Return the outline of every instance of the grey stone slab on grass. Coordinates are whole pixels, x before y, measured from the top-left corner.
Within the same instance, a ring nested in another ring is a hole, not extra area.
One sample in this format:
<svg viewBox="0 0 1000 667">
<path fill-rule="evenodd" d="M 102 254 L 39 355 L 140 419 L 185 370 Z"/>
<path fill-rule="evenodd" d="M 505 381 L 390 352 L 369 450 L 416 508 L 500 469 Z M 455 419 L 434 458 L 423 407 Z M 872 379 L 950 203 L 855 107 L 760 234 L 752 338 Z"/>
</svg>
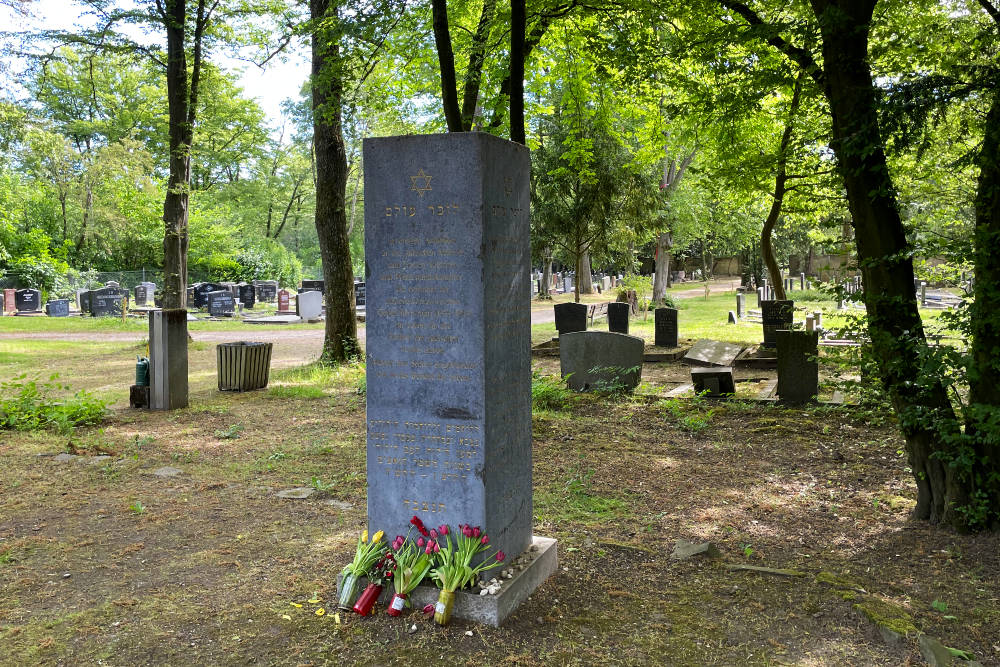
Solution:
<svg viewBox="0 0 1000 667">
<path fill-rule="evenodd" d="M 553 305 L 556 329 L 560 334 L 584 331 L 587 329 L 587 318 L 588 308 L 585 304 L 571 303 L 564 303 Z"/>
<path fill-rule="evenodd" d="M 188 403 L 188 364 L 187 331 L 188 312 L 182 308 L 150 312 L 149 321 L 150 381 L 150 408 L 156 410 L 170 410 L 186 407 Z"/>
<path fill-rule="evenodd" d="M 61 453 L 53 457 L 54 461 L 62 463 L 76 460 L 78 456 L 66 453 Z"/>
<path fill-rule="evenodd" d="M 277 497 L 285 499 L 306 499 L 313 495 L 316 491 L 316 489 L 312 487 L 300 487 L 283 490 L 276 493 Z"/>
<path fill-rule="evenodd" d="M 818 331 L 778 330 L 776 334 L 778 383 L 777 392 L 779 399 L 784 402 L 795 403 L 804 403 L 815 399 L 818 393 Z"/>
<path fill-rule="evenodd" d="M 739 353 L 743 350 L 742 346 L 736 344 L 706 339 L 702 339 L 695 342 L 684 357 L 683 361 L 691 365 L 708 366 L 732 366 Z"/>
<path fill-rule="evenodd" d="M 183 471 L 177 468 L 169 466 L 164 466 L 152 471 L 152 475 L 163 478 L 175 477 L 181 475 Z"/>
<path fill-rule="evenodd" d="M 696 556 L 703 555 L 710 558 L 718 558 L 722 555 L 718 548 L 710 542 L 698 543 L 694 543 L 684 539 L 678 539 L 672 552 L 670 558 L 676 560 L 686 560 Z"/>
<path fill-rule="evenodd" d="M 677 309 L 671 308 L 656 308 L 654 311 L 654 344 L 659 347 L 674 348 L 678 347 L 678 313 Z"/>
<path fill-rule="evenodd" d="M 523 570 L 517 571 L 512 579 L 504 579 L 500 591 L 493 595 L 481 595 L 478 590 L 465 590 L 456 592 L 452 617 L 497 627 L 525 600 L 558 569 L 558 550 L 556 540 L 542 537 L 534 536 L 531 544 L 533 559 Z M 414 609 L 420 609 L 427 604 L 436 603 L 440 590 L 435 586 L 421 585 L 410 596 Z M 499 577 L 498 573 L 504 566 L 488 570 L 485 574 L 487 578 Z"/>
<path fill-rule="evenodd" d="M 560 363 L 562 376 L 567 378 L 567 385 L 575 391 L 604 391 L 620 389 L 630 391 L 640 384 L 644 345 L 643 338 L 618 333 L 598 331 L 568 333 L 560 337 Z"/>
<path fill-rule="evenodd" d="M 307 321 L 319 318 L 322 312 L 322 292 L 310 288 L 309 290 L 299 293 L 296 300 L 296 311 L 299 317 Z"/>
<path fill-rule="evenodd" d="M 379 138 L 364 139 L 366 295 L 368 530 L 385 530 L 388 535 L 406 534 L 411 516 L 417 515 L 429 526 L 481 525 L 494 546 L 515 557 L 530 545 L 532 521 L 529 188 L 529 157 L 527 148 L 480 132 Z"/>
<path fill-rule="evenodd" d="M 607 315 L 609 331 L 617 333 L 629 334 L 629 319 L 631 307 L 628 303 L 613 302 L 608 304 Z"/>
<path fill-rule="evenodd" d="M 775 332 L 780 329 L 790 329 L 793 323 L 794 309 L 794 300 L 767 300 L 760 303 L 763 332 L 763 347 L 774 348 L 776 344 Z"/>
<path fill-rule="evenodd" d="M 691 373 L 692 382 L 696 395 L 705 392 L 707 397 L 716 398 L 735 393 L 735 383 L 732 367 L 703 367 L 701 368 L 692 368 Z"/>
</svg>

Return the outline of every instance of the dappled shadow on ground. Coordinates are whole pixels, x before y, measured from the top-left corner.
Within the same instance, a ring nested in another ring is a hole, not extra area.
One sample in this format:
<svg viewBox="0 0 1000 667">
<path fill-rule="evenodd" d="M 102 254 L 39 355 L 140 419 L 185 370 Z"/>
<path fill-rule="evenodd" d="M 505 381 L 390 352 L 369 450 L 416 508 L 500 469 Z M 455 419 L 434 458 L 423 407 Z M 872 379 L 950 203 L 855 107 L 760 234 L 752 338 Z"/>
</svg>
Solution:
<svg viewBox="0 0 1000 667">
<path fill-rule="evenodd" d="M 536 413 L 534 420 L 535 532 L 560 540 L 560 570 L 498 630 L 457 622 L 443 631 L 417 614 L 405 620 L 314 614 L 334 596 L 334 582 L 365 522 L 364 402 L 356 391 L 356 371 L 339 375 L 278 374 L 270 390 L 239 395 L 216 393 L 206 378 L 192 397 L 192 408 L 165 415 L 119 410 L 110 424 L 74 439 L 84 458 L 62 463 L 36 454 L 59 452 L 65 439 L 45 434 L 6 434 L 0 448 L 4 501 L 0 516 L 0 663 L 206 664 L 421 664 L 433 659 L 456 664 L 900 664 L 919 657 L 912 638 L 889 644 L 853 606 L 866 594 L 906 611 L 914 626 L 989 663 L 999 660 L 1000 538 L 959 535 L 907 519 L 915 494 L 894 428 L 856 411 L 823 409 L 791 410 L 755 404 L 571 398 L 563 410 Z M 673 562 L 668 555 L 678 538 L 716 543 L 722 559 Z M 323 490 L 301 502 L 274 498 L 277 489 L 308 485 Z M 729 569 L 739 564 L 795 569 L 803 576 L 791 577 Z M 161 466 L 176 466 L 182 474 L 164 478 L 151 473 Z M 93 463 L 98 449 L 113 457 Z"/>
</svg>

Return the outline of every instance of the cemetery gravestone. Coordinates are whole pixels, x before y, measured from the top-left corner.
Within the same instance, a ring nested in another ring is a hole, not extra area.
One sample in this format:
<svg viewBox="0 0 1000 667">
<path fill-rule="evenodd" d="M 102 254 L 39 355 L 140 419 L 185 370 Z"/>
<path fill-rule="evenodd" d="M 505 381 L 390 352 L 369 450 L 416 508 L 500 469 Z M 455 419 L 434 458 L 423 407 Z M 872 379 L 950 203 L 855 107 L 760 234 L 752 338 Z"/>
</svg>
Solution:
<svg viewBox="0 0 1000 667">
<path fill-rule="evenodd" d="M 417 514 L 429 525 L 480 525 L 490 537 L 490 546 L 514 555 L 525 551 L 532 542 L 532 497 L 529 248 L 529 157 L 527 148 L 486 134 L 466 133 L 364 139 L 366 289 L 372 292 L 373 309 L 367 313 L 367 410 L 368 524 L 371 530 L 384 529 L 387 535 L 405 534 L 409 519 Z"/>
<path fill-rule="evenodd" d="M 14 301 L 17 312 L 37 312 L 41 310 L 41 292 L 36 289 L 20 289 L 15 291 L 15 297 Z"/>
<path fill-rule="evenodd" d="M 366 305 L 366 285 L 364 281 L 354 282 L 354 291 L 356 308 L 364 309 Z"/>
<path fill-rule="evenodd" d="M 51 317 L 67 317 L 69 314 L 69 301 L 66 299 L 58 299 L 54 300 L 49 300 L 46 305 L 45 310 L 46 314 Z"/>
<path fill-rule="evenodd" d="M 3 312 L 16 312 L 16 296 L 15 294 L 16 290 L 9 288 L 3 290 Z"/>
<path fill-rule="evenodd" d="M 90 314 L 95 317 L 113 316 L 120 317 L 123 311 L 124 296 L 120 288 L 110 287 L 106 287 L 90 292 L 89 305 Z"/>
<path fill-rule="evenodd" d="M 743 349 L 740 345 L 719 341 L 702 339 L 695 342 L 684 357 L 683 361 L 692 365 L 705 366 L 731 367 L 740 353 Z"/>
<path fill-rule="evenodd" d="M 560 359 L 561 375 L 567 379 L 567 386 L 576 391 L 632 391 L 640 383 L 644 344 L 643 338 L 612 332 L 586 331 L 566 334 L 560 337 Z"/>
<path fill-rule="evenodd" d="M 313 291 L 324 292 L 325 286 L 324 280 L 302 280 L 301 287 L 298 291 L 301 293 L 307 291 Z"/>
<path fill-rule="evenodd" d="M 278 312 L 290 312 L 290 293 L 286 290 L 282 290 L 277 293 L 278 303 Z"/>
<path fill-rule="evenodd" d="M 77 297 L 79 309 L 83 315 L 91 315 L 91 308 L 92 290 L 78 290 Z"/>
<path fill-rule="evenodd" d="M 718 398 L 735 393 L 735 381 L 732 367 L 712 367 L 708 368 L 691 368 L 692 383 L 696 394 L 703 394 L 707 397 Z"/>
<path fill-rule="evenodd" d="M 272 302 L 276 300 L 277 294 L 277 281 L 262 280 L 260 281 L 254 281 L 254 285 L 256 292 L 255 296 L 257 301 L 262 302 Z"/>
<path fill-rule="evenodd" d="M 304 320 L 314 320 L 320 318 L 322 311 L 322 293 L 314 290 L 308 290 L 298 294 L 296 306 L 296 314 Z"/>
<path fill-rule="evenodd" d="M 208 303 L 208 294 L 220 291 L 228 291 L 227 287 L 223 284 L 207 282 L 209 283 L 200 283 L 194 286 L 194 295 L 193 304 L 195 309 L 207 308 Z"/>
<path fill-rule="evenodd" d="M 256 298 L 255 289 L 253 285 L 245 283 L 240 283 L 238 286 L 238 298 L 245 308 L 251 309 L 254 307 Z"/>
<path fill-rule="evenodd" d="M 678 347 L 678 313 L 677 309 L 669 308 L 656 308 L 654 311 L 654 344 L 659 347 L 674 348 Z"/>
<path fill-rule="evenodd" d="M 229 290 L 219 290 L 207 294 L 207 305 L 210 315 L 214 317 L 221 317 L 232 316 L 235 311 L 235 300 L 232 294 Z"/>
<path fill-rule="evenodd" d="M 793 323 L 794 305 L 793 300 L 771 300 L 761 302 L 761 314 L 763 329 L 763 347 L 773 349 L 776 345 L 775 332 L 780 329 L 790 329 Z"/>
<path fill-rule="evenodd" d="M 148 301 L 152 300 L 153 292 L 154 290 L 149 289 L 146 284 L 140 284 L 135 286 L 134 291 L 134 303 L 136 307 L 145 307 Z"/>
<path fill-rule="evenodd" d="M 608 304 L 607 316 L 609 331 L 617 333 L 628 334 L 629 328 L 630 305 L 626 303 L 613 302 Z"/>
<path fill-rule="evenodd" d="M 588 309 L 586 305 L 575 303 L 561 303 L 553 306 L 554 311 L 556 328 L 560 336 L 566 333 L 585 331 L 587 328 L 587 315 Z"/>
<path fill-rule="evenodd" d="M 780 401 L 792 403 L 803 403 L 813 400 L 818 392 L 818 331 L 778 330 L 776 334 L 777 348 L 778 380 L 777 391 Z"/>
<path fill-rule="evenodd" d="M 746 313 L 746 303 L 745 294 L 741 292 L 736 295 L 736 314 L 739 319 L 745 318 Z"/>
</svg>

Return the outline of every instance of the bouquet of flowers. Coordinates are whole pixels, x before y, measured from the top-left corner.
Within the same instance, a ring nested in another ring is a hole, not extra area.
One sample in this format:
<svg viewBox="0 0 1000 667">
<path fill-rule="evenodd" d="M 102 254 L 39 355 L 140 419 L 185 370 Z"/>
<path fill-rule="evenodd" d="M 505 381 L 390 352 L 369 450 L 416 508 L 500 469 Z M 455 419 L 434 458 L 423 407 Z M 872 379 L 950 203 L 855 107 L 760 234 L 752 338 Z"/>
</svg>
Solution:
<svg viewBox="0 0 1000 667">
<path fill-rule="evenodd" d="M 431 537 L 423 522 L 415 515 L 410 522 L 422 535 L 415 541 L 410 541 L 408 532 L 407 537 L 397 536 L 391 545 L 396 565 L 392 579 L 395 591 L 387 611 L 392 616 L 399 616 L 405 607 L 410 605 L 408 595 L 425 577 L 433 565 L 433 554 L 441 549 Z"/>
<path fill-rule="evenodd" d="M 366 529 L 359 537 L 354 560 L 343 569 L 338 605 L 341 609 L 350 610 L 358 595 L 361 577 L 366 576 L 386 551 L 387 547 L 383 541 L 384 532 L 380 530 L 373 535 L 371 541 L 368 540 L 368 532 Z"/>
<path fill-rule="evenodd" d="M 386 551 L 368 574 L 369 583 L 354 605 L 353 610 L 361 616 L 365 616 L 369 614 L 387 582 L 393 578 L 396 565 L 395 559 L 392 552 Z"/>
<path fill-rule="evenodd" d="M 454 601 L 454 592 L 472 583 L 481 572 L 499 565 L 506 559 L 503 551 L 497 551 L 493 559 L 486 558 L 476 566 L 471 565 L 474 558 L 489 549 L 489 537 L 478 527 L 471 527 L 464 524 L 459 526 L 461 535 L 457 537 L 453 546 L 447 524 L 439 526 L 437 531 L 431 530 L 430 535 L 438 540 L 438 545 L 443 536 L 446 547 L 438 547 L 435 551 L 437 566 L 430 574 L 442 590 L 435 608 L 435 621 L 444 626 L 449 621 Z"/>
</svg>

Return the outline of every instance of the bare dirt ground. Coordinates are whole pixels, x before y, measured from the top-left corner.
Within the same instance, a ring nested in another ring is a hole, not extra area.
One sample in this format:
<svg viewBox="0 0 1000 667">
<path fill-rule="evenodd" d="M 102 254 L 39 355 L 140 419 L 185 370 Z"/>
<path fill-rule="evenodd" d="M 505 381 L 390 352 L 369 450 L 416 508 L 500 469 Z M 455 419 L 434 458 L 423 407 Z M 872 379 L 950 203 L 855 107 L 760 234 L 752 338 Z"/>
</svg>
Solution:
<svg viewBox="0 0 1000 667">
<path fill-rule="evenodd" d="M 267 390 L 238 395 L 214 389 L 214 350 L 202 340 L 191 348 L 192 407 L 166 414 L 129 410 L 120 399 L 106 424 L 67 437 L 45 432 L 0 432 L 0 665 L 325 664 L 614 665 L 896 665 L 921 663 L 916 634 L 925 632 L 987 664 L 1000 664 L 1000 536 L 959 534 L 908 519 L 915 492 L 895 426 L 878 412 L 825 408 L 789 409 L 757 403 L 668 400 L 652 395 L 621 399 L 556 394 L 550 402 L 537 401 L 533 419 L 534 531 L 559 540 L 560 568 L 499 630 L 458 621 L 442 630 L 417 611 L 402 619 L 334 615 L 335 576 L 348 561 L 366 516 L 364 397 L 356 392 L 362 370 L 350 366 L 318 376 L 278 371 Z M 97 389 L 128 386 L 134 363 L 134 343 L 80 346 L 35 359 L 39 373 L 58 368 L 69 385 Z M 669 557 L 677 539 L 715 543 L 722 557 L 674 561 Z M 322 489 L 307 500 L 280 500 L 275 492 L 300 485 Z M 278 367 L 297 366 L 305 356 L 289 344 L 275 359 Z M 153 474 L 165 465 L 181 470 L 174 478 Z M 61 462 L 53 455 L 70 449 L 80 457 Z M 683 375 L 684 368 L 660 368 L 665 378 Z M 745 566 L 787 570 L 781 573 L 734 569 Z"/>
</svg>

